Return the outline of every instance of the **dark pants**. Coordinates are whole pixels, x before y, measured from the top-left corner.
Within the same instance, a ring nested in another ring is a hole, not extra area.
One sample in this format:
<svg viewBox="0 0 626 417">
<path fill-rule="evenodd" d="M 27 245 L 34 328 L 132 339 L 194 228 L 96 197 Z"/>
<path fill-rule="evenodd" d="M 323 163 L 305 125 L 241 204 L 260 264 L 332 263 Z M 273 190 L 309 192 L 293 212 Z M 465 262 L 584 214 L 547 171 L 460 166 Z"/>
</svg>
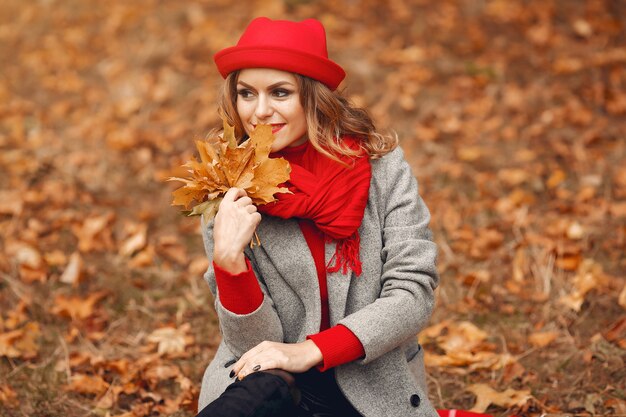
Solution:
<svg viewBox="0 0 626 417">
<path fill-rule="evenodd" d="M 197 417 L 362 417 L 345 398 L 337 385 L 332 371 L 321 373 L 314 368 L 305 373 L 299 374 L 293 374 L 281 373 L 287 377 L 267 372 L 257 372 L 248 376 L 241 381 L 237 381 L 230 385 L 221 396 L 201 410 Z"/>
</svg>

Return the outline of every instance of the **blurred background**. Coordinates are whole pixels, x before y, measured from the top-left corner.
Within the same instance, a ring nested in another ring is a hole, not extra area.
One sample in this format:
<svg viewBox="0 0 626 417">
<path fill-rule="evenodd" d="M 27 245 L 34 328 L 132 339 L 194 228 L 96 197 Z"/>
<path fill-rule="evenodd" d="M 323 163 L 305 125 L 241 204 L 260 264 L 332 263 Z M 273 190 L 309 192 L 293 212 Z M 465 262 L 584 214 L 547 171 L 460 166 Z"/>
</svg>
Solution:
<svg viewBox="0 0 626 417">
<path fill-rule="evenodd" d="M 249 21 L 258 15 L 297 20 L 318 17 L 327 29 L 330 56 L 349 73 L 341 88 L 355 103 L 369 109 L 380 131 L 397 132 L 432 215 L 431 225 L 440 250 L 441 285 L 431 325 L 418 336 L 426 348 L 431 400 L 438 409 L 471 409 L 499 415 L 538 415 L 543 413 L 626 414 L 626 288 L 626 30 L 626 1 L 596 0 L 356 0 L 156 1 L 2 0 L 0 8 L 0 416 L 193 416 L 202 374 L 220 340 L 213 302 L 202 276 L 208 265 L 201 242 L 198 218 L 186 218 L 171 204 L 171 193 L 178 185 L 164 180 L 186 172 L 179 167 L 195 153 L 194 141 L 219 124 L 215 98 L 222 81 L 211 59 L 216 51 L 234 44 Z"/>
</svg>

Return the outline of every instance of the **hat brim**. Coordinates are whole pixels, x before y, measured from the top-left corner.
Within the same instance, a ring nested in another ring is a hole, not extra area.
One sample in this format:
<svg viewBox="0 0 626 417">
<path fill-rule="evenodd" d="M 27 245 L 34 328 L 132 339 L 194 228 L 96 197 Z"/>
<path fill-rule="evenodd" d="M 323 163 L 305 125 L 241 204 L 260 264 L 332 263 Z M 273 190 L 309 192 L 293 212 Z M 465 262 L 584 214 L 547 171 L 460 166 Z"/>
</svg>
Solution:
<svg viewBox="0 0 626 417">
<path fill-rule="evenodd" d="M 234 46 L 222 50 L 214 55 L 214 60 L 222 77 L 226 78 L 228 74 L 234 71 L 247 68 L 272 68 L 300 74 L 320 81 L 334 91 L 345 77 L 345 71 L 337 64 L 329 59 L 299 51 L 295 51 L 291 49 L 282 49 L 274 47 L 266 49 L 259 47 L 244 47 Z"/>
</svg>

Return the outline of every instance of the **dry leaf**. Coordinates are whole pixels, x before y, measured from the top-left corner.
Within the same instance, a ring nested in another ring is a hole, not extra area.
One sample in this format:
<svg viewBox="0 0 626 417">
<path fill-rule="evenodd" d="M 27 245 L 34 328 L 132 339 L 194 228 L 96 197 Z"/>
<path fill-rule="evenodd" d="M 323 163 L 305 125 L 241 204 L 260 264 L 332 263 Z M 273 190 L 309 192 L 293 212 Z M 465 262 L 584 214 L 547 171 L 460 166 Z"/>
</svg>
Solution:
<svg viewBox="0 0 626 417">
<path fill-rule="evenodd" d="M 0 385 L 0 405 L 10 408 L 16 407 L 19 403 L 17 396 L 17 393 L 13 390 L 11 386 L 7 384 L 2 384 L 4 385 Z"/>
<path fill-rule="evenodd" d="M 50 252 L 44 253 L 44 258 L 47 264 L 51 266 L 60 266 L 64 265 L 68 263 L 67 257 L 63 251 L 57 249 Z"/>
<path fill-rule="evenodd" d="M 65 390 L 85 394 L 93 394 L 100 395 L 106 392 L 109 386 L 109 384 L 101 377 L 97 375 L 76 374 L 72 375 L 70 384 L 65 387 Z"/>
<path fill-rule="evenodd" d="M 154 263 L 155 251 L 154 246 L 148 244 L 144 249 L 136 254 L 132 258 L 129 262 L 129 265 L 133 267 L 138 268 L 149 266 Z"/>
<path fill-rule="evenodd" d="M 12 330 L 17 328 L 27 321 L 28 321 L 27 307 L 27 303 L 22 299 L 15 308 L 9 311 L 6 315 L 6 319 L 2 322 L 2 318 L 0 315 L 0 331 L 5 330 Z"/>
<path fill-rule="evenodd" d="M 581 224 L 578 222 L 573 222 L 568 228 L 566 234 L 568 238 L 574 240 L 578 240 L 582 239 L 585 235 L 585 231 Z"/>
<path fill-rule="evenodd" d="M 60 282 L 66 283 L 75 285 L 79 283 L 82 277 L 83 263 L 79 253 L 75 251 L 70 257 L 69 263 L 60 278 Z"/>
<path fill-rule="evenodd" d="M 566 174 L 563 170 L 558 169 L 557 170 L 553 172 L 546 182 L 547 187 L 551 189 L 553 189 L 560 185 L 562 182 L 566 180 Z"/>
<path fill-rule="evenodd" d="M 112 240 L 110 231 L 108 227 L 111 222 L 115 217 L 114 213 L 110 212 L 102 215 L 86 217 L 81 227 L 74 227 L 73 232 L 79 240 L 78 247 L 79 251 L 84 252 L 88 252 L 105 248 L 112 246 Z"/>
<path fill-rule="evenodd" d="M 96 404 L 96 408 L 104 409 L 108 409 L 112 408 L 117 402 L 119 395 L 123 390 L 123 387 L 117 386 L 110 386 L 102 397 L 101 397 Z"/>
<path fill-rule="evenodd" d="M 4 214 L 17 216 L 22 212 L 24 203 L 23 198 L 20 191 L 14 190 L 0 190 L 0 215 Z"/>
<path fill-rule="evenodd" d="M 536 347 L 544 347 L 548 345 L 554 341 L 558 337 L 559 333 L 555 331 L 549 331 L 545 332 L 537 332 L 530 335 L 528 339 L 531 344 Z"/>
<path fill-rule="evenodd" d="M 237 146 L 233 128 L 224 121 L 224 137 L 212 138 L 207 141 L 195 141 L 200 157 L 200 162 L 193 158 L 184 165 L 190 174 L 187 178 L 172 177 L 168 180 L 180 181 L 186 184 L 173 192 L 173 205 L 181 205 L 188 208 L 195 200 L 196 204 L 188 215 L 203 215 L 207 221 L 215 215 L 222 197 L 232 187 L 244 189 L 255 205 L 266 204 L 275 201 L 274 194 L 289 192 L 287 188 L 277 186 L 289 179 L 290 165 L 284 158 L 268 158 L 274 138 L 269 125 L 258 125 L 248 140 Z"/>
<path fill-rule="evenodd" d="M 73 296 L 67 297 L 63 295 L 59 295 L 55 299 L 54 305 L 52 309 L 52 313 L 65 317 L 69 317 L 73 320 L 83 320 L 93 315 L 96 304 L 104 297 L 107 295 L 107 291 L 100 291 L 91 294 L 86 298 L 82 298 L 78 296 Z"/>
<path fill-rule="evenodd" d="M 572 26 L 577 35 L 586 38 L 590 37 L 593 33 L 593 30 L 590 24 L 585 20 L 581 19 L 577 19 L 577 20 L 573 22 Z"/>
<path fill-rule="evenodd" d="M 437 339 L 438 345 L 448 353 L 455 352 L 464 352 L 469 351 L 475 347 L 481 342 L 487 338 L 487 333 L 481 330 L 472 323 L 471 322 L 463 321 L 464 322 L 454 323 L 448 326 L 448 332 L 444 335 L 440 335 Z"/>
<path fill-rule="evenodd" d="M 624 284 L 624 286 L 619 295 L 618 299 L 618 303 L 622 308 L 626 310 L 626 284 Z"/>
<path fill-rule="evenodd" d="M 176 365 L 169 365 L 157 364 L 146 369 L 143 373 L 145 379 L 149 381 L 153 386 L 164 380 L 178 377 L 181 373 L 180 368 Z"/>
<path fill-rule="evenodd" d="M 157 253 L 181 265 L 186 265 L 188 261 L 187 249 L 181 244 L 178 237 L 174 235 L 165 235 L 159 237 L 157 241 L 156 248 Z"/>
<path fill-rule="evenodd" d="M 39 347 L 37 340 L 41 332 L 40 329 L 39 324 L 35 322 L 30 322 L 23 327 L 0 335 L 0 356 L 4 356 L 12 358 L 16 358 L 31 359 L 36 357 L 38 353 Z"/>
<path fill-rule="evenodd" d="M 457 152 L 457 156 L 460 160 L 468 162 L 472 162 L 477 160 L 483 156 L 483 151 L 480 147 L 472 146 L 461 147 Z"/>
<path fill-rule="evenodd" d="M 185 323 L 177 329 L 172 327 L 165 327 L 155 330 L 147 338 L 148 342 L 159 344 L 158 345 L 157 351 L 159 355 L 172 354 L 179 354 L 184 352 L 186 347 L 194 342 L 194 337 L 188 334 L 190 327 L 189 323 Z"/>
<path fill-rule="evenodd" d="M 501 369 L 516 362 L 516 360 L 509 354 L 499 354 L 494 352 L 482 351 L 474 353 L 470 352 L 462 352 L 462 351 L 446 353 L 445 355 L 439 355 L 428 352 L 425 352 L 425 365 L 431 367 L 467 367 L 467 372 L 482 369 L 496 370 Z"/>
<path fill-rule="evenodd" d="M 43 263 L 43 259 L 39 251 L 34 247 L 28 243 L 16 241 L 9 241 L 5 247 L 6 252 L 21 266 L 25 266 L 32 269 L 38 269 L 42 267 Z"/>
<path fill-rule="evenodd" d="M 489 335 L 470 322 L 465 321 L 456 323 L 447 320 L 420 332 L 420 342 L 424 343 L 429 339 L 434 339 L 439 347 L 445 351 L 445 355 L 435 354 L 429 351 L 425 351 L 425 362 L 426 366 L 445 367 L 467 367 L 467 372 L 478 369 L 485 369 L 498 370 L 516 361 L 510 354 L 499 354 L 488 350 L 493 350 L 493 346 L 483 343 Z"/>
<path fill-rule="evenodd" d="M 605 335 L 606 340 L 612 342 L 616 342 L 618 345 L 623 346 L 626 338 L 626 316 L 622 317 L 612 324 L 606 332 Z"/>
<path fill-rule="evenodd" d="M 586 259 L 581 262 L 573 281 L 574 287 L 573 291 L 569 294 L 560 298 L 558 302 L 564 305 L 575 311 L 580 311 L 582 305 L 586 294 L 593 289 L 604 286 L 607 281 L 607 279 L 602 270 L 602 266 L 591 259 Z"/>
<path fill-rule="evenodd" d="M 486 384 L 473 384 L 467 387 L 467 391 L 471 392 L 476 395 L 476 402 L 470 411 L 480 413 L 484 413 L 491 404 L 505 408 L 518 407 L 522 407 L 532 398 L 530 390 L 524 390 L 518 391 L 510 388 L 502 392 L 498 392 L 494 390 Z"/>
<path fill-rule="evenodd" d="M 129 223 L 126 227 L 129 237 L 127 237 L 121 245 L 119 250 L 119 254 L 126 257 L 130 256 L 136 252 L 142 249 L 146 246 L 147 240 L 146 233 L 147 235 L 147 224 L 143 223 L 137 224 Z"/>
</svg>

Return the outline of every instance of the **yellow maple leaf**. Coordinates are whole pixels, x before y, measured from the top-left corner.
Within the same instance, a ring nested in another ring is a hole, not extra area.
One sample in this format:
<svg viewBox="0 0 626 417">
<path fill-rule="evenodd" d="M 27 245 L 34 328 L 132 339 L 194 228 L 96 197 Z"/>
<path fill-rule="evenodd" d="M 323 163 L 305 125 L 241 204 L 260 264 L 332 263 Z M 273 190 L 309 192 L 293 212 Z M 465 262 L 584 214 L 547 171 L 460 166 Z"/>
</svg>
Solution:
<svg viewBox="0 0 626 417">
<path fill-rule="evenodd" d="M 55 299 L 55 304 L 52 308 L 52 313 L 63 317 L 68 317 L 74 320 L 84 320 L 94 315 L 96 304 L 109 293 L 106 291 L 99 291 L 86 296 L 88 297 L 58 295 Z"/>
<path fill-rule="evenodd" d="M 194 342 L 193 336 L 188 334 L 190 326 L 187 322 L 178 328 L 168 327 L 163 327 L 154 331 L 147 337 L 147 341 L 158 345 L 158 355 L 171 354 L 176 354 L 183 353 L 186 347 Z"/>
<path fill-rule="evenodd" d="M 506 408 L 517 407 L 523 407 L 528 401 L 533 399 L 530 390 L 515 390 L 510 388 L 502 392 L 496 391 L 487 385 L 485 384 L 472 384 L 465 389 L 476 396 L 476 403 L 470 411 L 480 413 L 484 413 L 491 404 Z"/>
<path fill-rule="evenodd" d="M 278 186 L 288 180 L 291 169 L 288 161 L 282 158 L 270 158 L 269 155 L 274 138 L 270 125 L 258 125 L 247 140 L 238 145 L 234 133 L 234 128 L 223 121 L 223 136 L 195 142 L 201 161 L 192 158 L 183 165 L 189 173 L 188 177 L 172 177 L 167 180 L 184 182 L 183 186 L 174 191 L 172 205 L 180 205 L 188 209 L 193 205 L 188 215 L 203 215 L 206 221 L 213 218 L 225 193 L 231 188 L 236 187 L 245 190 L 256 206 L 276 201 L 274 195 L 278 193 L 289 193 L 288 188 Z"/>
<path fill-rule="evenodd" d="M 24 359 L 31 359 L 37 356 L 39 348 L 37 341 L 41 333 L 39 324 L 36 322 L 29 322 L 24 327 L 4 333 L 0 333 L 0 356 L 5 356 L 11 358 L 16 358 L 20 357 Z"/>
<path fill-rule="evenodd" d="M 100 375 L 75 374 L 71 378 L 70 383 L 64 387 L 65 390 L 84 394 L 94 394 L 99 395 L 106 392 L 110 385 L 109 383 L 104 380 Z"/>
</svg>

